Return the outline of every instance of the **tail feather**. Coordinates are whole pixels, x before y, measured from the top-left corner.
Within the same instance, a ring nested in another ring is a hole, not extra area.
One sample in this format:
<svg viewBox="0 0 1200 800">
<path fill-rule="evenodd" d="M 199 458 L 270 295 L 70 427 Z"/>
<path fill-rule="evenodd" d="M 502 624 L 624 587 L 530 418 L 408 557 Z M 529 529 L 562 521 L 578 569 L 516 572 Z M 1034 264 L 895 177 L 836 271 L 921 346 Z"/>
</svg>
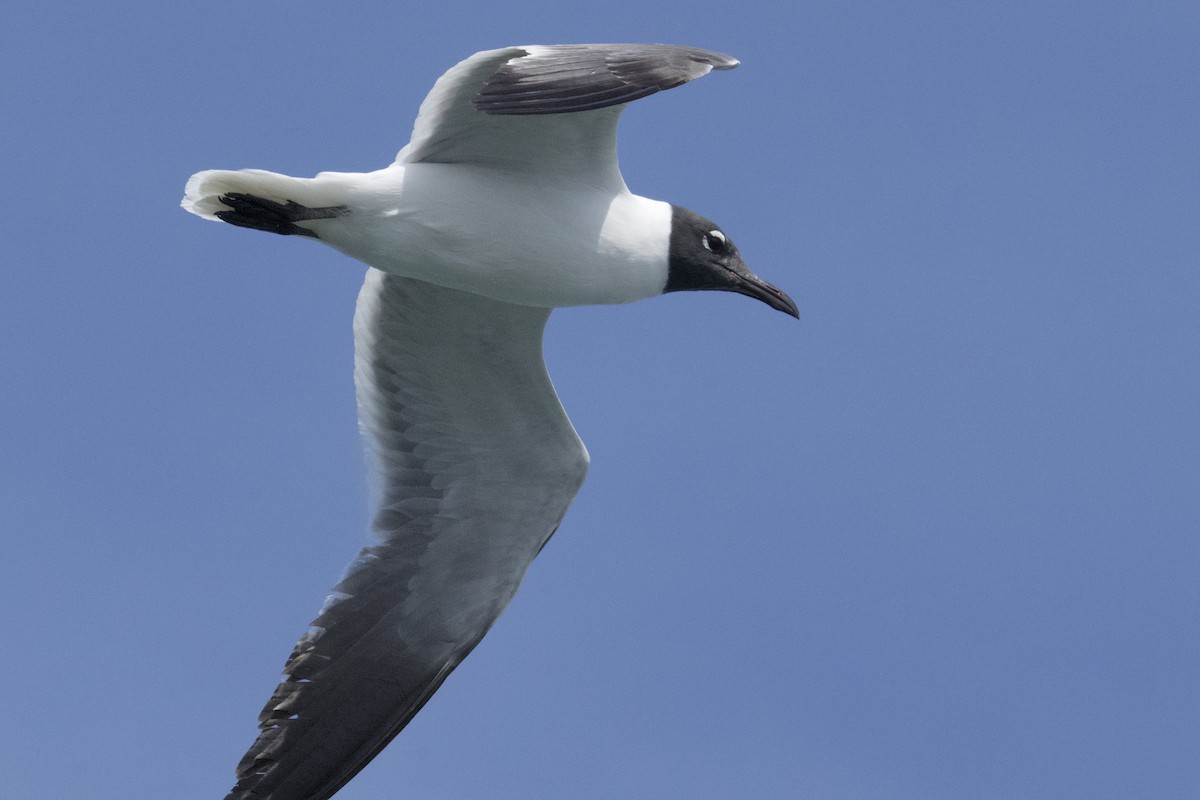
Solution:
<svg viewBox="0 0 1200 800">
<path fill-rule="evenodd" d="M 312 194 L 305 186 L 309 181 L 263 170 L 208 170 L 197 173 L 188 180 L 181 205 L 185 210 L 207 219 L 218 220 L 217 212 L 228 211 L 230 207 L 221 201 L 219 197 L 232 193 L 247 194 L 282 203 L 290 200 L 306 204 L 299 195 Z"/>
<path fill-rule="evenodd" d="M 296 223 L 344 216 L 348 211 L 346 206 L 325 201 L 332 196 L 330 180 L 296 178 L 262 170 L 211 170 L 195 174 L 188 182 L 181 205 L 184 209 L 204 218 L 223 221 L 234 225 L 286 235 L 295 234 L 317 238 L 317 232 Z"/>
<path fill-rule="evenodd" d="M 219 197 L 228 194 L 246 194 L 285 205 L 290 202 L 313 208 L 344 205 L 349 187 L 344 173 L 323 172 L 312 178 L 299 178 L 259 169 L 239 170 L 208 170 L 196 173 L 187 182 L 181 207 L 204 218 L 218 219 L 215 212 L 228 209 Z"/>
</svg>

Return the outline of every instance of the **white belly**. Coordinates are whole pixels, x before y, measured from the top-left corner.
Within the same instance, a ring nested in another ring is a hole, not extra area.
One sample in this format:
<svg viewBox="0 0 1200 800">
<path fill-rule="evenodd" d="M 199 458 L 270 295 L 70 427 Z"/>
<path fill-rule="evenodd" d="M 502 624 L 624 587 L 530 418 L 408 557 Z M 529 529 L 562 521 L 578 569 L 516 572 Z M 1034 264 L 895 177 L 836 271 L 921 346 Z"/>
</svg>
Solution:
<svg viewBox="0 0 1200 800">
<path fill-rule="evenodd" d="M 322 241 L 381 270 L 514 303 L 547 307 L 628 302 L 659 294 L 666 284 L 671 211 L 669 204 L 636 196 L 628 192 L 530 183 L 513 174 L 451 164 L 409 164 L 363 174 L 323 173 L 312 180 L 325 196 L 349 207 L 347 216 L 311 223 Z"/>
</svg>

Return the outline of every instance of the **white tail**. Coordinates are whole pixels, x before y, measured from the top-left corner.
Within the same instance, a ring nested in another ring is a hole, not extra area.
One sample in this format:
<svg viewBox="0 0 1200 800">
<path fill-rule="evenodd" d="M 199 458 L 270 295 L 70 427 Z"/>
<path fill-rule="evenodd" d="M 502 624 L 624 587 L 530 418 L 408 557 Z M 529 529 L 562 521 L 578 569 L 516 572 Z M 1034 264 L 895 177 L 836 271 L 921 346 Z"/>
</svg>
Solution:
<svg viewBox="0 0 1200 800">
<path fill-rule="evenodd" d="M 207 219 L 217 220 L 215 212 L 230 209 L 218 198 L 229 193 L 242 193 L 281 203 L 291 201 L 312 207 L 335 205 L 339 202 L 332 197 L 330 182 L 317 179 L 298 178 L 263 170 L 247 169 L 243 170 L 208 170 L 197 173 L 188 180 L 181 205 L 185 210 Z"/>
</svg>

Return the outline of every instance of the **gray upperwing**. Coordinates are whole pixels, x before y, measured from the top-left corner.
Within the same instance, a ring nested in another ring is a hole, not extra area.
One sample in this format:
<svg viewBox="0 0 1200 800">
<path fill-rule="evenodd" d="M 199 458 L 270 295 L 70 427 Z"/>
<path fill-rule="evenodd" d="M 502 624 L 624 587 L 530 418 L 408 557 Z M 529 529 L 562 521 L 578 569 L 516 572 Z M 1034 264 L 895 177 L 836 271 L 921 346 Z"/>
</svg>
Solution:
<svg viewBox="0 0 1200 800">
<path fill-rule="evenodd" d="M 625 103 L 697 78 L 715 69 L 729 69 L 739 64 L 735 58 L 690 47 L 638 44 L 534 45 L 478 52 L 441 75 L 423 101 L 409 142 L 397 156 L 398 163 L 442 163 L 467 164 L 501 169 L 530 178 L 625 189 L 616 159 L 616 127 Z"/>
<path fill-rule="evenodd" d="M 375 464 L 378 500 L 373 526 L 377 542 L 361 551 L 289 658 L 284 679 L 260 715 L 260 735 L 238 766 L 238 783 L 226 800 L 326 800 L 350 779 L 398 733 L 482 637 L 512 597 L 528 565 L 557 526 L 584 478 L 588 456 L 558 402 L 541 358 L 541 335 L 549 310 L 507 304 L 369 269 L 355 316 L 356 380 L 361 426 Z"/>
</svg>

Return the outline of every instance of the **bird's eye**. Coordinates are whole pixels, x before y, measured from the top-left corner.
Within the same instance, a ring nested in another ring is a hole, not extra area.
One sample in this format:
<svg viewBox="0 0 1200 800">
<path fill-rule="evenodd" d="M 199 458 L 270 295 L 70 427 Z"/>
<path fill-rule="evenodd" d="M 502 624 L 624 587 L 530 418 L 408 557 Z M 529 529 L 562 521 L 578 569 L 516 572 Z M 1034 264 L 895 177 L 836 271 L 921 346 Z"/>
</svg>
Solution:
<svg viewBox="0 0 1200 800">
<path fill-rule="evenodd" d="M 715 254 L 721 254 L 726 248 L 727 240 L 724 234 L 718 230 L 713 230 L 703 235 L 703 243 L 704 247 Z"/>
</svg>

